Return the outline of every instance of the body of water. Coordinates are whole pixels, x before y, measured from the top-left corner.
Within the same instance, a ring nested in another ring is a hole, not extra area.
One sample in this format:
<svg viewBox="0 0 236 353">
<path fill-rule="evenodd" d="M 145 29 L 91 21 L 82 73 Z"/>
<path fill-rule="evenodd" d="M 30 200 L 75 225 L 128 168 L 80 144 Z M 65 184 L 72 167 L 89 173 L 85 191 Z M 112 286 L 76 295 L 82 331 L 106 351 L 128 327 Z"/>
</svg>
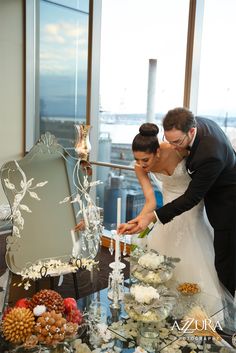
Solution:
<svg viewBox="0 0 236 353">
<path fill-rule="evenodd" d="M 146 121 L 145 114 L 119 114 L 101 113 L 99 117 L 99 124 L 100 134 L 109 136 L 113 144 L 131 144 L 133 139 L 139 132 L 140 125 Z M 79 119 L 75 120 L 73 117 L 67 116 L 53 116 L 47 117 L 41 117 L 41 125 L 42 131 L 49 131 L 57 137 L 70 140 L 69 145 L 74 143 L 74 137 L 72 133 L 75 123 L 85 123 L 84 119 Z M 236 117 L 230 117 L 226 118 L 222 117 L 207 117 L 217 122 L 222 129 L 227 135 L 231 141 L 236 150 Z M 158 126 L 160 130 L 159 133 L 159 139 L 161 140 L 163 135 L 162 122 L 163 115 L 156 115 L 155 122 Z"/>
<path fill-rule="evenodd" d="M 119 124 L 106 124 L 102 123 L 101 125 L 100 123 L 100 133 L 103 133 L 108 134 L 112 141 L 112 143 L 119 144 L 131 144 L 133 139 L 135 135 L 139 133 L 139 128 L 142 123 L 140 124 L 135 125 Z M 221 127 L 225 133 L 226 133 L 235 149 L 236 151 L 236 124 L 235 127 L 230 127 L 224 128 L 226 127 L 222 126 Z M 163 135 L 163 129 L 160 124 L 159 127 L 160 128 L 159 135 L 159 139 L 161 142 Z"/>
</svg>

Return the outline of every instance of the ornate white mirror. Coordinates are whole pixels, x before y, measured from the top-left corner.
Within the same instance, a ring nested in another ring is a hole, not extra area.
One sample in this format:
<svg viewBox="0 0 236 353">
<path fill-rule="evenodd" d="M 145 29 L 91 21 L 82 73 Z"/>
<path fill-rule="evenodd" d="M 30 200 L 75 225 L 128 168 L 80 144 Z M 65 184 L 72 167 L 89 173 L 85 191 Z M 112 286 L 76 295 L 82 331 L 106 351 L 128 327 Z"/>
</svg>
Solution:
<svg viewBox="0 0 236 353">
<path fill-rule="evenodd" d="M 75 250 L 74 258 L 95 257 L 100 243 L 101 225 L 98 209 L 89 196 L 88 191 L 91 184 L 91 165 L 85 161 L 81 162 L 66 152 L 57 142 L 53 135 L 47 132 L 22 160 L 7 162 L 1 169 L 1 178 L 2 184 L 12 210 L 13 234 L 7 237 L 6 264 L 13 273 L 20 273 L 25 269 L 38 262 L 43 264 L 50 259 L 56 259 L 69 262 Z M 70 232 L 82 218 L 86 226 L 79 232 Z"/>
</svg>

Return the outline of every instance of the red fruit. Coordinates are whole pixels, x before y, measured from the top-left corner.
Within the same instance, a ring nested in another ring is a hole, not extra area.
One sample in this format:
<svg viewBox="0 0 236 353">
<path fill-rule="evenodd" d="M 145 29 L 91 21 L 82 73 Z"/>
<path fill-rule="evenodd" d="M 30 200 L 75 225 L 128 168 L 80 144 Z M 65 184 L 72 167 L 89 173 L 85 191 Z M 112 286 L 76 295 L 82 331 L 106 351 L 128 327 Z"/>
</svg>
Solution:
<svg viewBox="0 0 236 353">
<path fill-rule="evenodd" d="M 23 299 L 19 299 L 15 304 L 15 307 L 24 308 L 28 308 L 29 306 L 29 301 L 30 303 L 29 299 L 25 298 L 21 298 Z"/>
<path fill-rule="evenodd" d="M 69 312 L 66 316 L 66 320 L 69 322 L 76 323 L 79 325 L 82 323 L 83 319 L 83 318 L 82 314 L 79 309 L 75 309 L 77 310 L 73 310 Z"/>
<path fill-rule="evenodd" d="M 67 297 L 69 298 L 65 298 L 64 301 L 65 313 L 68 313 L 72 311 L 73 310 L 77 310 L 77 303 L 75 299 L 73 298 Z"/>
<path fill-rule="evenodd" d="M 8 306 L 8 308 L 7 306 L 3 313 L 2 320 L 4 320 L 6 315 L 14 308 Z"/>
</svg>

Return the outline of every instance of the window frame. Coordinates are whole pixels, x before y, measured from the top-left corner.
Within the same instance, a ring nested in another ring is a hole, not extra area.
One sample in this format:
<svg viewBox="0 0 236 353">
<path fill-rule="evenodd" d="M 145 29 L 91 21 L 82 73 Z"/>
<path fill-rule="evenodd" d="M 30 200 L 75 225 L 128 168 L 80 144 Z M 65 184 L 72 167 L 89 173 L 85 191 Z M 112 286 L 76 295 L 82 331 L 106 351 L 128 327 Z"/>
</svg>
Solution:
<svg viewBox="0 0 236 353">
<path fill-rule="evenodd" d="M 38 81 L 36 76 L 39 68 L 39 43 L 37 43 L 39 28 L 39 2 L 36 0 L 25 0 L 26 26 L 25 36 L 26 44 L 25 67 L 26 80 L 25 81 L 25 109 L 26 113 L 25 120 L 25 152 L 29 151 L 35 143 L 39 137 L 39 102 L 36 98 L 39 93 Z M 89 0 L 89 32 L 88 55 L 87 95 L 86 123 L 93 126 L 90 137 L 93 144 L 93 148 L 91 152 L 91 160 L 97 161 L 99 129 L 99 92 L 100 68 L 101 21 L 102 5 L 102 0 Z M 189 0 L 189 13 L 185 73 L 185 79 L 183 105 L 194 112 L 196 111 L 198 90 L 201 46 L 201 40 L 204 9 L 204 0 Z"/>
<path fill-rule="evenodd" d="M 25 79 L 25 139 L 24 152 L 27 153 L 33 146 L 40 137 L 40 103 L 38 98 L 39 96 L 39 79 L 38 75 L 39 71 L 39 47 L 40 5 L 40 1 L 36 0 L 25 0 Z M 96 109 L 91 107 L 96 107 L 96 103 L 94 99 L 91 103 L 91 95 L 96 96 L 94 88 L 99 72 L 96 68 L 96 76 L 94 72 L 95 79 L 92 76 L 93 69 L 92 67 L 94 60 L 92 57 L 92 48 L 94 40 L 93 37 L 95 34 L 96 40 L 99 39 L 100 33 L 98 20 L 93 20 L 93 11 L 101 12 L 99 5 L 99 3 L 101 8 L 101 0 L 96 0 L 95 5 L 93 0 L 89 0 L 89 29 L 88 48 L 87 71 L 87 90 L 86 113 L 86 123 L 90 125 L 90 114 L 96 114 Z M 96 26 L 97 33 L 93 34 L 94 30 Z M 98 45 L 97 43 L 95 53 L 98 51 Z M 45 0 L 45 2 L 54 3 L 49 1 Z M 99 60 L 97 66 L 99 67 L 100 63 Z M 98 55 L 95 56 L 99 59 Z M 84 12 L 81 9 L 80 12 Z"/>
</svg>

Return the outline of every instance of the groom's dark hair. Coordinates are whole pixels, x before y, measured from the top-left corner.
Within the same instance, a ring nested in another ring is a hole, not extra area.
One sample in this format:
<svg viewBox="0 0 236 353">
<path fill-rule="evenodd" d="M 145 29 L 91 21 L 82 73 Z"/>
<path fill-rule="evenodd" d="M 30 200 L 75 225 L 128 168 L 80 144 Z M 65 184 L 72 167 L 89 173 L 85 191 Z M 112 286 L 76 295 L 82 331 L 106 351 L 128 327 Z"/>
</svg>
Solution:
<svg viewBox="0 0 236 353">
<path fill-rule="evenodd" d="M 183 108 L 179 107 L 168 111 L 164 118 L 163 119 L 163 125 L 164 131 L 169 131 L 173 129 L 174 128 L 178 130 L 180 130 L 186 133 L 193 127 L 196 127 L 196 121 L 194 116 L 192 112 L 186 108 Z"/>
</svg>

